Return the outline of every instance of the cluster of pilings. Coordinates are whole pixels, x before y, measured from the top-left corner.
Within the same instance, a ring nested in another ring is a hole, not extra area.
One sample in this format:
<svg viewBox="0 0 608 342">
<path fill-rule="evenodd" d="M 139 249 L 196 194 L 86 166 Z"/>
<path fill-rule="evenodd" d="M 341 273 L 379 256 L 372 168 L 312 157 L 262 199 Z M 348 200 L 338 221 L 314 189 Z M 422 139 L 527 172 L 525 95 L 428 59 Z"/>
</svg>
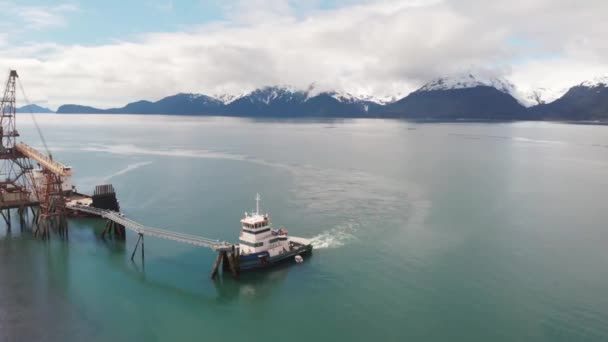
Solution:
<svg viewBox="0 0 608 342">
<path fill-rule="evenodd" d="M 97 185 L 92 198 L 92 207 L 119 212 L 120 208 L 114 188 L 111 184 L 106 184 L 102 185 Z M 109 237 L 110 239 L 114 239 L 124 241 L 126 237 L 125 227 L 111 220 L 107 220 L 103 231 L 101 235 L 102 238 Z"/>
<path fill-rule="evenodd" d="M 2 209 L 4 210 L 0 210 L 0 213 L 4 220 L 5 220 L 7 229 L 9 231 L 11 231 L 11 213 L 10 209 Z"/>
<path fill-rule="evenodd" d="M 102 230 L 101 238 L 105 240 L 106 236 L 111 239 L 114 239 L 122 241 L 126 240 L 126 234 L 125 227 L 111 220 L 107 220 L 103 232 Z"/>
<path fill-rule="evenodd" d="M 17 215 L 19 219 L 19 226 L 22 231 L 26 227 L 29 220 L 29 214 L 28 207 L 22 206 L 17 208 Z M 0 215 L 4 220 L 6 224 L 7 231 L 11 231 L 12 228 L 11 211 L 13 208 L 0 209 Z M 34 220 L 36 217 L 36 213 L 33 208 L 30 207 L 34 216 Z"/>
<path fill-rule="evenodd" d="M 50 234 L 52 230 L 56 231 L 61 238 L 68 238 L 68 230 L 67 215 L 63 198 L 58 198 L 57 202 L 62 202 L 62 205 L 54 206 L 52 203 L 48 208 L 42 205 L 36 215 L 35 226 L 36 227 L 34 232 L 35 236 L 45 239 L 50 238 Z"/>
<path fill-rule="evenodd" d="M 50 238 L 51 230 L 56 230 L 62 238 L 68 238 L 68 232 L 66 200 L 62 190 L 62 181 L 61 176 L 55 174 L 48 170 L 43 170 L 44 182 L 38 192 L 37 196 L 40 203 L 36 221 L 35 236 L 45 239 Z"/>
<path fill-rule="evenodd" d="M 12 223 L 11 212 L 15 209 L 19 222 L 20 231 L 22 231 L 27 227 L 31 227 L 35 237 L 40 238 L 44 240 L 49 238 L 52 231 L 56 232 L 61 238 L 68 239 L 68 226 L 66 217 L 64 213 L 51 210 L 51 211 L 45 211 L 38 207 L 30 206 L 21 206 L 16 208 L 9 208 L 1 209 L 0 213 L 6 224 L 7 231 L 12 231 Z M 30 217 L 30 211 L 31 213 L 31 220 Z"/>
<path fill-rule="evenodd" d="M 67 220 L 65 214 L 51 214 L 41 213 L 37 214 L 34 233 L 36 237 L 39 237 L 43 239 L 48 239 L 52 230 L 56 231 L 61 238 L 68 239 L 68 227 Z"/>
<path fill-rule="evenodd" d="M 230 271 L 233 277 L 237 278 L 240 272 L 240 256 L 239 249 L 232 246 L 232 250 L 220 250 L 217 257 L 211 274 L 211 278 L 214 279 L 218 276 L 220 265 L 222 265 L 223 272 Z"/>
</svg>

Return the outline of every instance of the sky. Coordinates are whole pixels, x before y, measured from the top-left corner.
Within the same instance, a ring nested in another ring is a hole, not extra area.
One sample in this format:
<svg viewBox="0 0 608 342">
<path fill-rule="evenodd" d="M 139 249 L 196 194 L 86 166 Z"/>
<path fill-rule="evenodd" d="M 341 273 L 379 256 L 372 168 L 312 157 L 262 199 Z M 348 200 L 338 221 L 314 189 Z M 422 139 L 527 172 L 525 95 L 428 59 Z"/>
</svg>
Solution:
<svg viewBox="0 0 608 342">
<path fill-rule="evenodd" d="M 104 107 L 117 107 L 139 99 L 156 100 L 175 93 L 238 94 L 266 85 L 288 85 L 299 89 L 332 90 L 382 97 L 405 95 L 435 78 L 470 73 L 509 79 L 523 94 L 539 88 L 559 90 L 608 73 L 608 26 L 605 22 L 608 11 L 608 0 L 513 0 L 509 1 L 467 0 L 202 0 L 112 0 L 98 1 L 72 0 L 48 2 L 37 0 L 0 0 L 4 15 L 0 25 L 0 70 L 17 69 L 29 102 L 55 108 L 62 104 L 73 103 Z"/>
</svg>

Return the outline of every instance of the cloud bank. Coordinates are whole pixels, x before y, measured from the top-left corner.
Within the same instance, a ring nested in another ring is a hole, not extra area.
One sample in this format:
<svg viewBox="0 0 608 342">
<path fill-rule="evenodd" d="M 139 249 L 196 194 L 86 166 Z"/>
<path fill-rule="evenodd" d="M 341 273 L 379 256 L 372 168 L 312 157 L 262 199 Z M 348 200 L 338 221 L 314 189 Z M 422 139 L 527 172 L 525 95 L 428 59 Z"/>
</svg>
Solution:
<svg viewBox="0 0 608 342">
<path fill-rule="evenodd" d="M 18 69 L 31 101 L 56 106 L 66 103 L 81 103 L 104 107 L 117 106 L 138 99 L 156 99 L 179 92 L 196 92 L 208 94 L 244 92 L 261 86 L 287 84 L 306 89 L 313 82 L 320 89 L 331 89 L 378 96 L 406 94 L 432 78 L 463 72 L 490 74 L 508 78 L 524 91 L 536 88 L 564 88 L 608 72 L 608 27 L 605 23 L 608 1 L 592 0 L 583 2 L 560 0 L 496 1 L 468 0 L 414 0 L 363 2 L 353 1 L 340 8 L 326 9 L 285 0 L 232 1 L 224 6 L 225 19 L 188 28 L 178 32 L 154 32 L 102 45 L 68 45 L 51 42 L 31 42 L 6 48 L 6 38 L 0 37 L 5 46 L 0 55 L 0 67 Z M 33 15 L 31 25 L 69 25 L 69 22 Z M 58 5 L 52 13 L 66 15 L 77 8 Z"/>
</svg>

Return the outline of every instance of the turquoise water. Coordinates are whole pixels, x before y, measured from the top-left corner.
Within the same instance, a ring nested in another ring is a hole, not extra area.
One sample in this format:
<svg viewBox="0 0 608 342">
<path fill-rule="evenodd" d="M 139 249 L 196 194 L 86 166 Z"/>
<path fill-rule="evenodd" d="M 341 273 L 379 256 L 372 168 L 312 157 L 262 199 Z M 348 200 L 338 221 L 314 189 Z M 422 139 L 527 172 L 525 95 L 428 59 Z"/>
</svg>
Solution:
<svg viewBox="0 0 608 342">
<path fill-rule="evenodd" d="M 112 183 L 117 190 L 122 209 L 130 217 L 152 226 L 236 242 L 241 214 L 252 209 L 256 192 L 262 195 L 262 209 L 270 213 L 275 225 L 285 225 L 292 235 L 313 238 L 316 251 L 302 264 L 246 275 L 237 281 L 228 276 L 214 282 L 208 279 L 215 256 L 211 250 L 146 237 L 146 262 L 128 260 L 137 237 L 129 233 L 125 244 L 98 239 L 104 223 L 93 219 L 70 220 L 70 241 L 40 242 L 14 228 L 10 234 L 0 227 L 0 341 L 152 341 L 229 340 L 265 341 L 269 339 L 380 341 L 608 341 L 608 210 L 608 127 L 549 123 L 459 124 L 419 123 L 385 120 L 307 121 L 257 121 L 229 118 L 146 116 L 43 115 L 37 117 L 55 157 L 73 166 L 75 183 L 81 191 L 91 192 L 96 184 Z M 18 127 L 25 142 L 41 147 L 30 119 L 19 118 Z"/>
</svg>

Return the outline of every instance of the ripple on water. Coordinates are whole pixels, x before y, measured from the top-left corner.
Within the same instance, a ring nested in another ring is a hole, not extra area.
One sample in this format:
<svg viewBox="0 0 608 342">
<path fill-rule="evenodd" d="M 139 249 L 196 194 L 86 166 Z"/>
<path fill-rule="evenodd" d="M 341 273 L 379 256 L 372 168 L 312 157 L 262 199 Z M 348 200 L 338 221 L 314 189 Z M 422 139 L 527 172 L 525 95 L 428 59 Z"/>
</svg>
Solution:
<svg viewBox="0 0 608 342">
<path fill-rule="evenodd" d="M 355 234 L 357 230 L 357 223 L 353 222 L 344 222 L 329 230 L 321 233 L 315 236 L 310 240 L 315 249 L 336 248 L 341 247 L 351 242 L 356 239 Z"/>
</svg>

